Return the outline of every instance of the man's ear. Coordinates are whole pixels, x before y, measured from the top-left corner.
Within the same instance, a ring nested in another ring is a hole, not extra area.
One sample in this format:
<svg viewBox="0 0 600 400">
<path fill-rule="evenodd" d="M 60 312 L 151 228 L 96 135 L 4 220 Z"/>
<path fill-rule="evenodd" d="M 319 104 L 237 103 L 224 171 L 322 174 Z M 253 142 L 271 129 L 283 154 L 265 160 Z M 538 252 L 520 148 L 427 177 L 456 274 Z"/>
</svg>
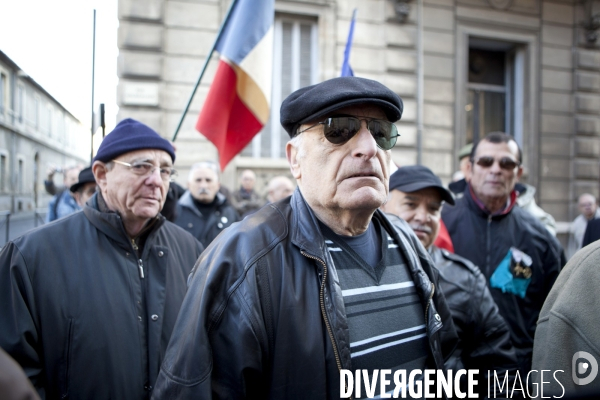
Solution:
<svg viewBox="0 0 600 400">
<path fill-rule="evenodd" d="M 524 170 L 522 166 L 521 165 L 518 167 L 518 171 L 516 176 L 517 180 L 518 181 L 519 181 L 522 175 Z"/>
<path fill-rule="evenodd" d="M 79 206 L 83 206 L 80 204 L 81 194 L 79 191 L 77 191 L 73 193 L 73 196 L 76 202 Z"/>
<path fill-rule="evenodd" d="M 472 175 L 473 164 L 473 161 L 470 160 L 466 165 L 465 181 L 469 183 Z"/>
<path fill-rule="evenodd" d="M 300 158 L 298 157 L 299 151 L 295 146 L 288 142 L 286 146 L 286 155 L 290 168 L 292 174 L 295 179 L 298 180 L 301 178 L 300 163 Z"/>
<path fill-rule="evenodd" d="M 95 161 L 92 166 L 92 171 L 97 184 L 100 188 L 100 191 L 103 192 L 106 187 L 107 183 L 106 175 L 108 171 L 104 162 L 99 161 Z"/>
</svg>

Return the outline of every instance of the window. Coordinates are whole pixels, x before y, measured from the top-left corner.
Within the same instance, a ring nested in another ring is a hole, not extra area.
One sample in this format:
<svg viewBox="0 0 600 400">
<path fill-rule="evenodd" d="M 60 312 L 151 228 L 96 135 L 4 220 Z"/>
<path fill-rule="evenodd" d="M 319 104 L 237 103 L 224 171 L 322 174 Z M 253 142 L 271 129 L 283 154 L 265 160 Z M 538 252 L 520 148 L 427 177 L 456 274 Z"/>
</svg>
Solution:
<svg viewBox="0 0 600 400">
<path fill-rule="evenodd" d="M 19 193 L 23 193 L 23 189 L 24 185 L 23 186 L 24 174 L 24 162 L 22 158 L 19 158 L 18 163 L 17 187 L 18 194 Z"/>
<path fill-rule="evenodd" d="M 45 115 L 46 123 L 46 129 L 49 134 L 50 137 L 53 137 L 53 119 L 52 106 L 48 104 L 46 106 L 46 117 Z"/>
<path fill-rule="evenodd" d="M 289 136 L 279 123 L 279 108 L 283 100 L 294 91 L 302 87 L 317 83 L 318 50 L 317 21 L 313 18 L 304 18 L 281 15 L 276 15 L 274 29 L 273 80 L 270 118 L 264 128 L 242 152 L 243 156 L 279 158 L 285 158 L 285 145 L 289 139 Z"/>
<path fill-rule="evenodd" d="M 538 135 L 539 117 L 538 110 L 540 87 L 539 37 L 537 33 L 503 29 L 466 22 L 458 22 L 456 28 L 456 55 L 455 152 L 474 139 L 482 137 L 491 130 L 500 127 L 513 136 L 522 149 L 524 166 L 529 184 L 538 185 L 539 167 L 536 161 L 539 148 L 539 139 Z M 482 60 L 487 63 L 487 74 L 479 64 Z M 500 65 L 489 66 L 494 61 Z M 454 167 L 459 168 L 457 159 Z M 494 116 L 493 112 L 502 114 Z M 475 114 L 475 106 L 479 108 Z"/>
<path fill-rule="evenodd" d="M 72 145 L 73 135 L 74 128 L 73 128 L 71 120 L 69 119 L 65 116 L 64 125 L 64 132 L 65 142 L 67 146 L 71 146 Z"/>
<path fill-rule="evenodd" d="M 5 99 L 7 87 L 7 75 L 4 73 L 0 73 L 0 114 L 3 114 L 5 110 L 4 108 L 5 106 Z"/>
<path fill-rule="evenodd" d="M 6 183 L 7 177 L 7 158 L 5 154 L 0 154 L 0 191 L 4 192 L 7 191 L 7 187 Z"/>
<path fill-rule="evenodd" d="M 55 132 L 57 133 L 58 139 L 61 143 L 66 144 L 68 144 L 67 136 L 66 131 L 66 127 L 65 129 L 66 124 L 65 120 L 66 116 L 61 112 L 62 113 L 57 114 L 55 118 Z"/>
<path fill-rule="evenodd" d="M 27 108 L 25 114 L 26 122 L 31 125 L 35 125 L 35 102 L 33 93 L 31 89 L 30 88 L 26 88 L 25 94 L 26 100 L 26 106 Z"/>
<path fill-rule="evenodd" d="M 33 111 L 32 109 L 33 125 L 37 128 L 39 128 L 40 124 L 40 100 L 38 96 L 34 94 L 33 97 Z"/>
<path fill-rule="evenodd" d="M 506 98 L 505 63 L 506 53 L 499 51 L 493 51 L 474 49 L 469 49 L 468 89 L 467 124 L 467 142 L 477 141 L 488 132 L 505 130 L 505 120 L 506 112 L 505 108 Z"/>
<path fill-rule="evenodd" d="M 468 60 L 467 103 L 465 107 L 466 117 L 466 143 L 476 142 L 490 132 L 495 131 L 502 131 L 514 136 L 519 145 L 523 146 L 522 128 L 524 56 L 524 50 L 517 45 L 507 42 L 473 38 L 469 39 Z"/>
<path fill-rule="evenodd" d="M 17 113 L 18 121 L 22 124 L 23 120 L 25 112 L 25 89 L 23 85 L 19 84 L 17 87 Z"/>
</svg>

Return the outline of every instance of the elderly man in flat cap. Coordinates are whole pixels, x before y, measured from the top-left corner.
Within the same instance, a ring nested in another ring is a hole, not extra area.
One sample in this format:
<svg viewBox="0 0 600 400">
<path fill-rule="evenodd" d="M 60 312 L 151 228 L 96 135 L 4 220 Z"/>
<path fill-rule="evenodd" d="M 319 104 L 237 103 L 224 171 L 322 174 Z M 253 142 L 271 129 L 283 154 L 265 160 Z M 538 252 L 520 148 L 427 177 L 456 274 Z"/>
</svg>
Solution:
<svg viewBox="0 0 600 400">
<path fill-rule="evenodd" d="M 88 168 L 83 169 L 79 174 L 77 183 L 73 184 L 69 189 L 73 196 L 79 207 L 83 208 L 85 204 L 93 195 L 96 191 L 97 187 L 94 175 L 91 167 L 86 167 Z"/>
<path fill-rule="evenodd" d="M 88 201 L 83 210 L 35 230 L 5 245 L 0 254 L 0 346 L 20 364 L 42 398 L 105 399 L 149 399 L 185 292 L 187 277 L 203 247 L 193 236 L 163 218 L 160 214 L 174 170 L 175 155 L 171 144 L 146 125 L 131 119 L 120 122 L 101 144 L 91 168 L 99 189 Z"/>
<path fill-rule="evenodd" d="M 456 335 L 446 303 L 436 288 L 438 276 L 429 258 L 408 225 L 400 221 L 397 228 L 378 208 L 387 200 L 391 149 L 398 135 L 394 122 L 401 118 L 402 100 L 393 92 L 376 81 L 353 77 L 342 77 L 300 89 L 289 96 L 281 106 L 281 123 L 292 138 L 286 145 L 287 159 L 298 186 L 292 196 L 268 205 L 225 231 L 209 245 L 198 261 L 190 277 L 189 286 L 153 395 L 157 399 L 188 398 L 340 399 L 341 370 L 363 370 L 371 376 L 375 370 L 388 369 L 392 372 L 444 368 L 444 358 L 455 345 Z M 389 392 L 395 387 L 391 384 L 383 387 Z"/>
<path fill-rule="evenodd" d="M 440 228 L 442 206 L 445 202 L 453 206 L 455 202 L 451 192 L 443 186 L 441 180 L 428 167 L 416 165 L 398 168 L 390 177 L 390 200 L 381 208 L 385 211 L 398 216 L 408 223 L 430 254 L 440 274 L 439 287 L 444 295 L 449 306 L 460 341 L 449 364 L 455 370 L 456 360 L 461 363 L 463 368 L 480 370 L 477 391 L 483 399 L 489 388 L 493 388 L 493 375 L 488 376 L 486 371 L 496 372 L 502 381 L 506 375 L 511 385 L 499 391 L 508 396 L 505 392 L 512 387 L 517 367 L 516 353 L 510 338 L 510 331 L 497 306 L 486 284 L 486 279 L 478 268 L 468 260 L 438 247 L 434 244 Z"/>
</svg>

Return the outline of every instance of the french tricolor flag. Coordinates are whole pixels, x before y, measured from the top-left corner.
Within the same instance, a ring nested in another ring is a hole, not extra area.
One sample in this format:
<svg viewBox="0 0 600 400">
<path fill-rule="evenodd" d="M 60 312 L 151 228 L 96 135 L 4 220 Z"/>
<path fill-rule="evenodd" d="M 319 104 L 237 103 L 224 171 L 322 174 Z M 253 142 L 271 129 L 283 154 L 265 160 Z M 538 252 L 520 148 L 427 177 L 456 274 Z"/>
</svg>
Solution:
<svg viewBox="0 0 600 400">
<path fill-rule="evenodd" d="M 274 0 L 237 0 L 217 42 L 216 49 L 220 54 L 219 64 L 208 94 L 196 124 L 196 129 L 210 140 L 219 150 L 220 166 L 222 170 L 252 139 L 268 121 L 270 106 L 272 78 Z"/>
</svg>

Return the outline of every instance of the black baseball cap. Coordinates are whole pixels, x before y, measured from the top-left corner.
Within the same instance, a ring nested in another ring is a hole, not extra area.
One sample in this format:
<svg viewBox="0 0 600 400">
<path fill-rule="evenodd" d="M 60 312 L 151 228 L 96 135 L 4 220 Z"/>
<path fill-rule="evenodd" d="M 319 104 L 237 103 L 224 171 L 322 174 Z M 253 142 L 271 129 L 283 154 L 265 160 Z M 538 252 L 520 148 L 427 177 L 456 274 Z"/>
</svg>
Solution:
<svg viewBox="0 0 600 400">
<path fill-rule="evenodd" d="M 451 192 L 443 186 L 441 180 L 427 167 L 419 165 L 401 167 L 391 175 L 389 185 L 389 191 L 398 190 L 402 192 L 409 193 L 432 187 L 438 189 L 441 196 L 444 201 L 452 205 L 456 204 L 454 198 Z"/>
<path fill-rule="evenodd" d="M 75 193 L 79 188 L 87 183 L 95 183 L 95 178 L 93 174 L 91 166 L 86 168 L 80 171 L 78 178 L 78 182 L 74 184 L 70 187 L 70 192 Z"/>
</svg>

